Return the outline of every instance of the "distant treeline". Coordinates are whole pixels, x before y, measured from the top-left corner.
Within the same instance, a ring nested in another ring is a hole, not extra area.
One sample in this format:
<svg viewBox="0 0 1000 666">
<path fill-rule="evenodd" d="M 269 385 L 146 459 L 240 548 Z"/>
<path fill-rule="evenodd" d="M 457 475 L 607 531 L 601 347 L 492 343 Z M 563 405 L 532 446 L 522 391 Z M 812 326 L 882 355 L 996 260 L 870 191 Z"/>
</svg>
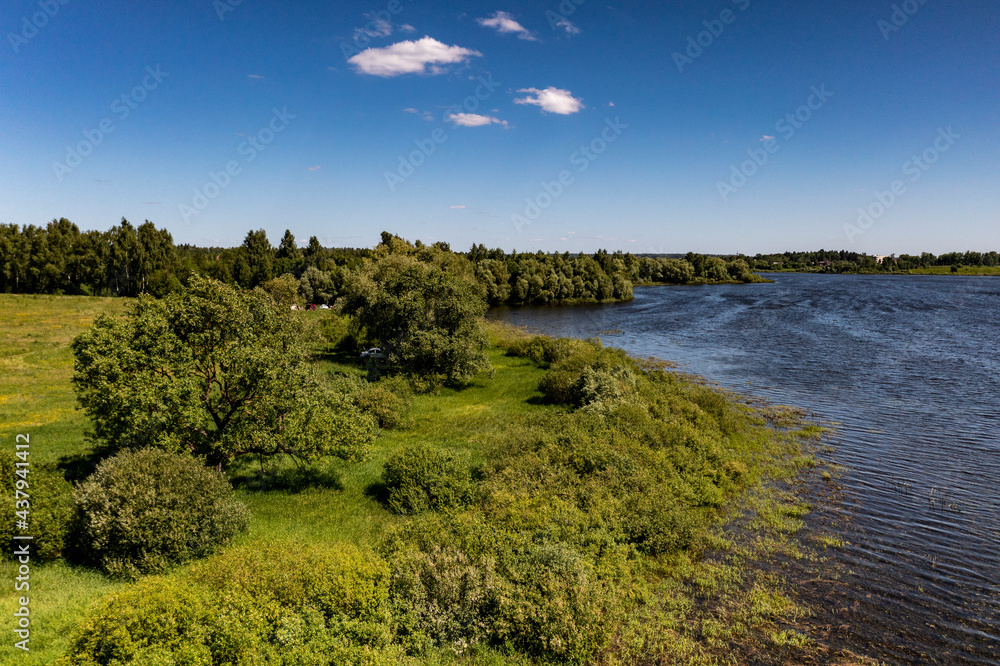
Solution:
<svg viewBox="0 0 1000 666">
<path fill-rule="evenodd" d="M 238 248 L 205 248 L 174 244 L 171 234 L 148 221 L 136 227 L 124 219 L 106 232 L 81 230 L 65 217 L 43 226 L 0 224 L 0 292 L 9 293 L 136 296 L 144 293 L 162 297 L 187 285 L 192 275 L 203 275 L 246 288 L 260 287 L 279 277 L 285 289 L 293 277 L 303 303 L 330 304 L 342 293 L 346 278 L 380 249 L 323 248 L 314 235 L 302 249 L 288 229 L 275 248 L 263 230 L 250 231 Z M 454 261 L 467 262 L 490 305 L 604 302 L 630 300 L 634 284 L 704 284 L 761 281 L 744 257 L 721 258 L 690 254 L 683 258 L 644 257 L 601 250 L 592 255 L 563 253 L 510 253 L 476 244 L 468 253 L 453 253 L 447 243 L 436 243 L 431 247 L 454 255 Z M 403 239 L 383 231 L 380 247 L 385 248 Z M 418 249 L 424 245 L 418 240 L 413 245 Z"/>
<path fill-rule="evenodd" d="M 884 256 L 862 254 L 857 252 L 820 250 L 815 252 L 787 252 L 780 254 L 759 254 L 749 260 L 753 269 L 759 271 L 780 270 L 812 272 L 851 273 L 888 273 L 921 270 L 939 267 L 985 267 L 990 268 L 1000 266 L 1000 254 L 995 251 L 982 253 L 973 251 L 948 253 L 937 256 L 926 252 L 918 256 L 908 254 Z"/>
</svg>

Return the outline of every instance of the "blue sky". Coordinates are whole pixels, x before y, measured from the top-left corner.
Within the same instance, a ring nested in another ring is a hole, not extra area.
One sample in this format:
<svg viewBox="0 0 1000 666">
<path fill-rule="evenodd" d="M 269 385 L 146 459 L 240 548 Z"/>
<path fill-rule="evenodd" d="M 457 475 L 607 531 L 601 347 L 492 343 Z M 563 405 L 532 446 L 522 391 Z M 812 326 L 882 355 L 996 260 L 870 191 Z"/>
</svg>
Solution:
<svg viewBox="0 0 1000 666">
<path fill-rule="evenodd" d="M 0 10 L 0 222 L 39 224 L 65 216 L 83 228 L 106 229 L 124 217 L 168 228 L 178 243 L 235 246 L 249 229 L 264 228 L 274 244 L 288 227 L 303 241 L 314 234 L 327 246 L 372 246 L 383 229 L 426 242 L 444 240 L 463 250 L 475 242 L 517 250 L 592 251 L 600 247 L 636 252 L 758 252 L 840 248 L 877 253 L 1000 249 L 1000 18 L 996 1 L 969 0 L 958 7 L 939 1 L 814 3 L 722 0 L 688 5 L 586 0 L 437 3 L 403 0 L 366 3 L 211 0 L 148 3 L 10 0 Z"/>
</svg>

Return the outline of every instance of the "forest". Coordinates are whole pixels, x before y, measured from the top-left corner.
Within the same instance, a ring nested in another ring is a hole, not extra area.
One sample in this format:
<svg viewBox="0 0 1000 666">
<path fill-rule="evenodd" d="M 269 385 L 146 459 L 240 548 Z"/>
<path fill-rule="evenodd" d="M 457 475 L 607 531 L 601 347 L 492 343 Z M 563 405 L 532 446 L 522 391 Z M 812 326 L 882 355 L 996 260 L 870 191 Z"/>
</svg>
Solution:
<svg viewBox="0 0 1000 666">
<path fill-rule="evenodd" d="M 982 252 L 971 251 L 945 253 L 938 256 L 924 251 L 919 256 L 905 254 L 880 257 L 855 252 L 819 250 L 815 252 L 787 252 L 779 254 L 758 254 L 749 260 L 753 270 L 762 271 L 824 272 L 829 273 L 906 273 L 912 271 L 924 271 L 937 268 L 947 268 L 951 272 L 966 272 L 959 269 L 991 269 L 1000 266 L 1000 256 L 996 251 Z"/>
<path fill-rule="evenodd" d="M 375 251 L 370 249 L 324 248 L 315 236 L 302 248 L 288 229 L 275 248 L 263 230 L 249 231 L 240 246 L 233 248 L 206 248 L 175 244 L 170 233 L 147 221 L 137 227 L 126 220 L 106 231 L 83 231 L 64 217 L 43 226 L 0 224 L 0 289 L 1 293 L 110 296 L 167 295 L 189 284 L 192 275 L 200 275 L 245 288 L 261 286 L 273 279 L 289 276 L 298 282 L 299 297 L 304 304 L 332 304 L 340 295 L 348 275 Z M 504 305 L 625 301 L 632 298 L 632 286 L 640 284 L 700 284 L 760 281 L 742 257 L 721 258 L 690 254 L 684 259 L 645 257 L 601 250 L 592 255 L 563 253 L 510 253 L 476 244 L 467 253 L 455 252 L 456 261 L 467 263 L 484 289 L 489 306 Z M 395 236 L 383 232 L 381 245 L 390 245 Z M 434 247 L 452 253 L 447 243 L 434 243 Z M 425 245 L 418 240 L 412 245 L 419 251 Z"/>
</svg>

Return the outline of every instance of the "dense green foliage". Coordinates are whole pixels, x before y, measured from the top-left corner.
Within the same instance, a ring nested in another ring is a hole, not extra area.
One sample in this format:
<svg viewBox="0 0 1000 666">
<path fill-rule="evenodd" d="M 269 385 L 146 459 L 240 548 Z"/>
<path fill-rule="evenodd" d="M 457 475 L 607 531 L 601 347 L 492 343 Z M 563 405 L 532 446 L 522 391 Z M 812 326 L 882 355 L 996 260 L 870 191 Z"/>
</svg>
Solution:
<svg viewBox="0 0 1000 666">
<path fill-rule="evenodd" d="M 468 463 L 447 452 L 435 449 L 425 444 L 418 444 L 406 448 L 389 458 L 385 463 L 384 484 L 388 494 L 388 505 L 394 511 L 401 514 L 416 514 L 430 509 L 439 510 L 457 507 L 467 502 L 471 491 L 471 478 Z"/>
<path fill-rule="evenodd" d="M 487 307 L 475 283 L 439 264 L 451 258 L 438 251 L 423 258 L 410 252 L 392 252 L 365 266 L 364 270 L 352 275 L 347 285 L 344 311 L 352 317 L 362 336 L 373 345 L 379 345 L 387 356 L 393 370 L 428 378 L 438 378 L 452 384 L 467 381 L 490 366 L 485 354 L 487 340 L 479 322 Z"/>
<path fill-rule="evenodd" d="M 610 641 L 629 613 L 646 599 L 642 573 L 651 560 L 695 548 L 727 498 L 760 474 L 760 456 L 769 444 L 766 432 L 720 394 L 656 368 L 644 367 L 618 350 L 602 348 L 599 342 L 515 337 L 505 343 L 511 355 L 533 357 L 550 367 L 540 384 L 549 400 L 573 406 L 508 428 L 494 438 L 464 511 L 449 502 L 438 511 L 417 516 L 386 539 L 382 548 L 393 567 L 393 601 L 397 608 L 400 638 L 412 651 L 435 645 L 461 651 L 475 644 L 503 646 L 537 658 L 588 664 Z M 443 486 L 455 478 L 455 465 L 439 452 L 427 448 L 407 450 L 386 462 L 386 485 L 407 490 L 397 510 L 411 514 L 433 508 L 431 482 Z"/>
<path fill-rule="evenodd" d="M 207 468 L 189 457 L 154 449 L 126 451 L 102 462 L 88 479 L 75 489 L 73 496 L 80 513 L 79 524 L 75 526 L 74 535 L 82 555 L 112 575 L 130 577 L 163 571 L 170 565 L 203 556 L 225 544 L 248 526 L 249 515 L 246 506 L 233 498 L 231 486 L 221 473 Z"/>
<path fill-rule="evenodd" d="M 751 261 L 753 270 L 781 270 L 838 273 L 892 273 L 927 270 L 936 267 L 957 267 L 992 268 L 1000 266 L 1000 255 L 995 251 L 983 253 L 971 251 L 946 253 L 938 256 L 925 252 L 918 256 L 905 254 L 882 257 L 847 251 L 829 251 L 821 250 L 817 252 L 787 252 L 780 254 L 758 254 Z"/>
<path fill-rule="evenodd" d="M 352 547 L 305 547 L 290 541 L 237 549 L 197 565 L 182 577 L 152 577 L 129 589 L 109 596 L 88 615 L 77 631 L 70 655 L 60 663 L 87 666 L 111 664 L 122 666 L 211 666 L 219 664 L 330 665 L 388 665 L 396 663 L 397 650 L 391 648 L 388 612 L 389 571 L 385 562 L 372 554 Z"/>
<path fill-rule="evenodd" d="M 171 235 L 147 221 L 136 229 L 126 220 L 106 232 L 82 232 L 67 219 L 59 219 L 44 227 L 0 225 L 0 292 L 65 294 L 154 295 L 161 297 L 191 283 L 192 276 L 201 275 L 244 288 L 264 287 L 283 303 L 334 304 L 345 292 L 345 285 L 366 259 L 426 247 L 419 241 L 411 245 L 386 232 L 375 250 L 323 248 L 315 236 L 301 249 L 288 229 L 275 249 L 263 230 L 249 231 L 240 247 L 223 249 L 174 246 Z M 478 284 L 489 306 L 504 305 L 625 301 L 631 299 L 634 283 L 687 284 L 758 281 L 742 257 L 717 258 L 691 254 L 681 260 L 599 251 L 592 255 L 563 253 L 509 253 L 475 244 L 467 253 L 452 253 L 447 243 L 435 243 L 433 249 L 453 256 L 442 268 Z"/>
<path fill-rule="evenodd" d="M 796 544 L 768 540 L 767 530 L 794 531 L 806 509 L 773 487 L 755 483 L 763 475 L 788 474 L 811 460 L 799 456 L 798 435 L 764 428 L 762 415 L 681 375 L 660 372 L 649 362 L 626 362 L 617 352 L 576 341 L 530 338 L 488 323 L 494 343 L 487 351 L 494 371 L 456 389 L 410 395 L 403 377 L 365 384 L 347 346 L 335 349 L 351 322 L 328 311 L 297 314 L 331 341 L 315 355 L 328 390 L 392 429 L 383 430 L 369 460 L 344 466 L 334 459 L 300 467 L 285 458 L 261 471 L 263 483 L 240 482 L 237 496 L 252 509 L 252 531 L 218 553 L 134 584 L 60 561 L 32 567 L 32 618 L 31 654 L 0 645 L 0 660 L 46 665 L 67 654 L 63 663 L 210 664 L 407 663 L 449 664 L 616 663 L 810 663 L 832 659 L 804 609 L 782 595 L 767 553 Z M 56 463 L 79 479 L 92 457 L 82 437 L 88 418 L 73 408 L 71 340 L 102 311 L 122 312 L 133 304 L 112 300 L 1 295 L 12 325 L 0 328 L 0 348 L 10 375 L 0 398 L 0 438 L 31 429 L 33 466 Z M 385 461 L 421 442 L 471 468 L 470 492 L 464 503 L 411 515 L 394 514 L 384 502 Z M 743 516 L 748 495 L 765 501 L 764 513 L 746 529 L 728 522 L 709 528 L 716 515 Z M 310 591 L 339 580 L 337 599 L 374 599 L 327 612 Z M 538 381 L 565 372 L 566 400 L 537 391 Z M 461 275 L 463 259 L 440 248 L 426 248 L 427 256 Z M 355 543 L 363 557 L 339 558 L 333 567 L 310 553 L 342 550 Z M 246 457 L 226 468 L 250 480 L 258 460 Z M 17 594 L 0 595 L 0 611 L 16 611 Z M 17 575 L 17 563 L 0 559 L 0 570 L 9 581 Z M 313 571 L 329 571 L 327 582 L 301 583 Z M 801 549 L 791 555 L 802 565 L 814 555 Z M 720 536 L 745 535 L 740 544 L 719 542 Z M 817 560 L 818 576 L 831 577 L 828 566 Z M 720 567 L 719 556 L 742 558 Z M 779 409 L 782 427 L 794 427 Z"/>
<path fill-rule="evenodd" d="M 350 400 L 325 388 L 310 363 L 301 319 L 260 290 L 242 291 L 209 279 L 194 277 L 189 288 L 161 299 L 141 298 L 124 318 L 103 316 L 72 344 L 76 360 L 73 381 L 81 404 L 93 422 L 93 436 L 109 450 L 153 446 L 190 453 L 218 466 L 240 455 L 272 456 L 282 454 L 309 461 L 324 456 L 362 458 L 378 430 L 374 419 L 361 413 Z"/>
<path fill-rule="evenodd" d="M 23 459 L 16 457 L 12 450 L 0 451 L 0 495 L 10 503 L 0 515 L 0 543 L 4 556 L 9 556 L 15 549 L 28 543 L 31 560 L 37 562 L 52 560 L 62 555 L 74 511 L 71 485 L 65 481 L 59 472 L 47 465 L 37 463 L 31 460 L 30 454 Z M 21 488 L 26 500 L 25 504 L 14 505 L 17 481 L 25 481 Z M 27 529 L 17 529 L 18 517 L 14 511 L 25 511 Z M 31 535 L 31 541 L 14 541 L 14 535 Z"/>
</svg>

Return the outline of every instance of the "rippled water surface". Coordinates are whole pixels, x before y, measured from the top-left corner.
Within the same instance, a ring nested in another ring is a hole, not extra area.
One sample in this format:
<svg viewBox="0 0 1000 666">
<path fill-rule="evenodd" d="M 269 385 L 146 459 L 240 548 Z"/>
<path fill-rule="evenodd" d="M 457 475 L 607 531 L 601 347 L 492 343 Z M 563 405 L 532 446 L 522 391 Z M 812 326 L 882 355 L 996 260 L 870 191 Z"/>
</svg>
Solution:
<svg viewBox="0 0 1000 666">
<path fill-rule="evenodd" d="M 836 553 L 848 571 L 839 598 L 830 602 L 849 613 L 834 641 L 893 663 L 1000 664 L 1000 288 L 999 278 L 852 276 L 776 274 L 774 284 L 702 287 L 653 287 L 636 289 L 634 302 L 609 306 L 500 309 L 490 316 L 559 336 L 597 337 L 637 355 L 661 357 L 730 388 L 812 410 L 819 419 L 837 422 L 834 460 L 848 469 L 843 478 L 844 498 L 834 509 L 850 519 L 839 521 L 850 544 Z"/>
</svg>

